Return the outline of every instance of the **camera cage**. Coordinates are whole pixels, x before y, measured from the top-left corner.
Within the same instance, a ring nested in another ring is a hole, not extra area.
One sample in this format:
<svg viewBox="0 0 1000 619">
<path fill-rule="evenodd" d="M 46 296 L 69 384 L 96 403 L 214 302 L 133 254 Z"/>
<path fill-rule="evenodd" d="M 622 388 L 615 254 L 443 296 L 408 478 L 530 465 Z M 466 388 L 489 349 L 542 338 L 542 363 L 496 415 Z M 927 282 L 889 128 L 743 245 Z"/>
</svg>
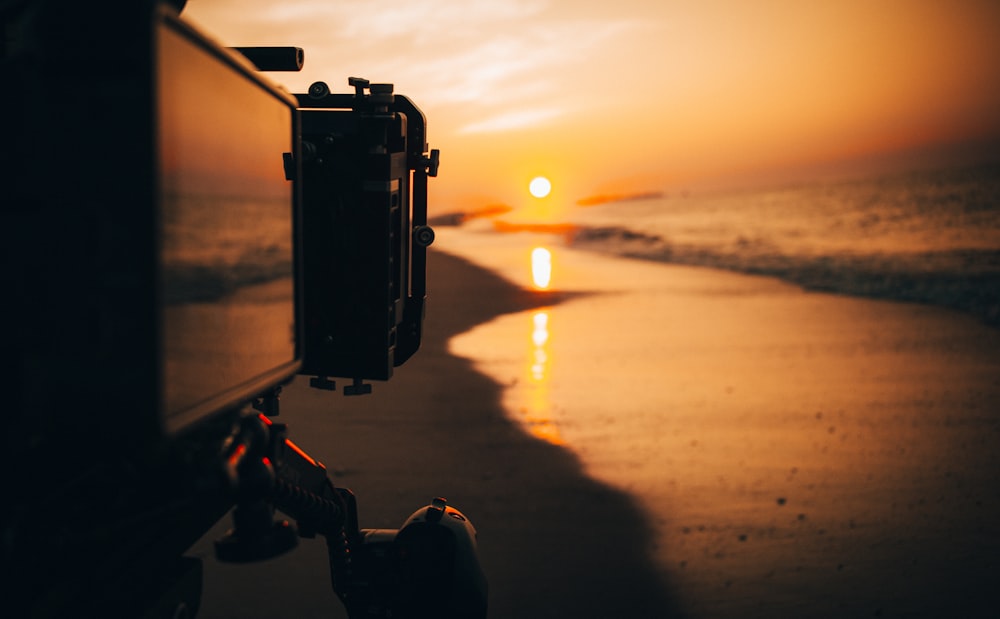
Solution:
<svg viewBox="0 0 1000 619">
<path fill-rule="evenodd" d="M 368 392 L 363 380 L 384 380 L 419 347 L 425 295 L 426 246 L 434 239 L 426 217 L 426 178 L 437 173 L 437 151 L 426 152 L 426 120 L 418 107 L 386 86 L 352 79 L 354 94 L 292 95 L 260 73 L 263 50 L 245 54 L 223 47 L 163 3 L 145 1 L 116 5 L 115 21 L 78 5 L 42 4 L 23 27 L 32 36 L 8 51 L 2 76 L 11 88 L 4 101 L 6 222 L 19 232 L 6 246 L 13 316 L 4 338 L 13 366 L 4 374 L 21 416 L 7 451 L 15 456 L 51 448 L 70 455 L 99 440 L 113 442 L 139 460 L 153 457 L 202 423 L 266 396 L 299 374 L 314 376 L 313 386 L 333 387 L 327 376 L 351 379 L 344 393 Z M 201 191 L 188 221 L 169 192 Z M 280 310 L 270 323 L 243 315 L 263 301 Z M 268 194 L 271 204 L 261 204 L 231 200 L 234 194 Z M 331 235 L 354 242 L 355 254 Z M 340 127 L 336 136 L 322 131 L 328 123 Z M 346 165 L 339 172 L 329 164 L 337 159 Z M 301 67 L 301 49 L 291 54 Z M 335 203 L 344 209 L 323 215 Z M 202 216 L 219 211 L 216 222 Z"/>
<path fill-rule="evenodd" d="M 334 487 L 323 465 L 286 439 L 286 427 L 247 409 L 274 399 L 280 386 L 298 374 L 314 375 L 314 386 L 328 387 L 327 375 L 355 379 L 348 391 L 364 392 L 364 379 L 385 379 L 419 348 L 426 290 L 426 252 L 434 233 L 427 225 L 426 178 L 437 175 L 438 151 L 426 152 L 426 120 L 416 105 L 387 86 L 352 78 L 353 95 L 333 95 L 320 82 L 295 98 L 257 73 L 303 60 L 297 48 L 227 51 L 179 17 L 176 9 L 152 0 L 116 3 L 114 21 L 84 5 L 54 1 L 31 4 L 0 18 L 10 38 L 0 37 L 0 79 L 12 88 L 2 100 L 4 219 L 9 226 L 3 282 L 11 311 L 4 334 L 3 384 L 14 401 L 4 438 L 5 462 L 12 471 L 9 509 L 3 511 L 4 561 L 17 567 L 2 587 L 17 609 L 22 602 L 40 616 L 108 614 L 126 616 L 197 611 L 201 591 L 201 562 L 181 555 L 232 508 L 234 528 L 217 545 L 219 560 L 259 560 L 293 546 L 294 529 L 285 520 L 273 520 L 277 509 L 296 519 L 299 536 L 326 536 L 333 586 L 352 616 L 369 616 L 373 603 L 394 616 L 421 616 L 428 608 L 479 619 L 486 614 L 487 583 L 476 556 L 475 530 L 465 516 L 440 498 L 413 514 L 399 530 L 360 530 L 352 492 Z M 357 318 L 366 337 L 329 346 Z"/>
<path fill-rule="evenodd" d="M 354 378 L 354 384 L 344 390 L 349 395 L 368 391 L 362 379 L 388 380 L 396 368 L 419 349 L 426 294 L 426 250 L 435 237 L 427 222 L 427 178 L 437 174 L 438 150 L 427 151 L 425 116 L 407 97 L 394 94 L 392 84 L 372 84 L 361 78 L 348 79 L 354 94 L 333 94 L 324 82 L 313 83 L 306 94 L 296 95 L 302 124 L 303 250 L 305 354 L 301 373 L 318 377 L 310 382 L 314 387 L 328 388 L 327 375 Z"/>
</svg>

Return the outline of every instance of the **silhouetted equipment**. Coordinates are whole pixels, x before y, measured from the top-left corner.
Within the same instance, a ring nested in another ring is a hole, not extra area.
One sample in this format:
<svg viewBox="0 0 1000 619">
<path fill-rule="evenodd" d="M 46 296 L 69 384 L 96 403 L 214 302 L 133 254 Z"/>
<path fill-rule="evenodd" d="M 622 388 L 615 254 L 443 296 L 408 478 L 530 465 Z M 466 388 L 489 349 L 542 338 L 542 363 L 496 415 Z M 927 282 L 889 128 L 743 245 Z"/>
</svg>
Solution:
<svg viewBox="0 0 1000 619">
<path fill-rule="evenodd" d="M 437 150 L 426 156 L 425 117 L 408 98 L 394 94 L 392 84 L 370 84 L 365 80 L 351 78 L 355 94 L 332 94 L 324 82 L 313 83 L 307 94 L 297 96 L 302 121 L 303 237 L 305 288 L 305 354 L 302 373 L 319 376 L 344 376 L 385 380 L 392 376 L 392 369 L 406 361 L 419 347 L 426 289 L 426 248 L 434 238 L 427 235 L 427 177 L 437 175 Z"/>
<path fill-rule="evenodd" d="M 233 528 L 216 546 L 220 560 L 257 561 L 289 551 L 301 537 L 326 536 L 334 587 L 352 617 L 486 616 L 486 582 L 476 558 L 475 531 L 464 515 L 438 499 L 413 515 L 398 532 L 359 529 L 354 494 L 332 485 L 324 466 L 287 438 L 287 428 L 275 423 L 282 386 L 301 373 L 317 388 L 335 390 L 334 377 L 347 378 L 346 395 L 371 392 L 366 380 L 387 380 L 420 346 L 426 288 L 426 249 L 435 236 L 427 224 L 427 178 L 437 174 L 438 152 L 427 148 L 425 115 L 388 85 L 351 77 L 352 94 L 333 94 L 322 81 L 293 97 L 257 71 L 299 70 L 304 56 L 300 48 L 222 48 L 177 15 L 183 1 L 114 0 L 97 11 L 85 3 L 36 0 L 11 4 L 0 13 L 2 200 L 5 310 L 3 388 L 7 403 L 3 452 L 9 481 L 0 522 L 5 607 L 16 616 L 186 616 L 197 611 L 201 588 L 201 563 L 182 554 L 230 510 Z"/>
<path fill-rule="evenodd" d="M 302 69 L 304 62 L 304 49 L 297 47 L 236 47 L 232 49 L 245 57 L 260 71 L 287 71 L 296 72 Z"/>
</svg>

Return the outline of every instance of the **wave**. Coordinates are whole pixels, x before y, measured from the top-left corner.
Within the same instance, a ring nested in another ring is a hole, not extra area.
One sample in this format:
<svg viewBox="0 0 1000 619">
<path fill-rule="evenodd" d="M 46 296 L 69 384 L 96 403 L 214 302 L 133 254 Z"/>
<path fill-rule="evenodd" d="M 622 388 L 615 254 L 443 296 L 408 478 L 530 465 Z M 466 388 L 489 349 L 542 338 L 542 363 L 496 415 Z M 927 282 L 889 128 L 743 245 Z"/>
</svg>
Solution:
<svg viewBox="0 0 1000 619">
<path fill-rule="evenodd" d="M 285 250 L 275 246 L 244 253 L 236 263 L 228 264 L 220 261 L 212 263 L 197 261 L 172 261 L 164 265 L 163 271 L 164 285 L 164 303 L 172 305 L 190 303 L 205 303 L 223 300 L 246 288 L 293 277 L 293 265 Z"/>
<path fill-rule="evenodd" d="M 959 249 L 904 253 L 859 253 L 843 252 L 814 255 L 793 255 L 776 251 L 774 245 L 743 238 L 734 247 L 721 248 L 672 242 L 658 235 L 640 232 L 617 226 L 578 226 L 569 237 L 569 244 L 576 248 L 668 263 L 716 268 L 749 274 L 776 277 L 807 289 L 870 298 L 930 304 L 969 312 L 990 326 L 1000 327 L 1000 249 Z"/>
</svg>

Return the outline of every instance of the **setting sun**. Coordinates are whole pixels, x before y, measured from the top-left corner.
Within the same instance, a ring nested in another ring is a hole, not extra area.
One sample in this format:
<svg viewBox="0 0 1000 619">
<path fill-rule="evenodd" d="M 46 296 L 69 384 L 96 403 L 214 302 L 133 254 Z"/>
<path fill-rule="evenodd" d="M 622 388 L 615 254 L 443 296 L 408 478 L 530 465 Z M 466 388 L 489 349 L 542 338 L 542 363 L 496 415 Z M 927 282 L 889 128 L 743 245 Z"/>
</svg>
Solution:
<svg viewBox="0 0 1000 619">
<path fill-rule="evenodd" d="M 543 198 L 550 194 L 551 188 L 551 182 L 545 177 L 540 176 L 532 179 L 529 185 L 529 190 L 532 195 L 537 198 Z"/>
</svg>

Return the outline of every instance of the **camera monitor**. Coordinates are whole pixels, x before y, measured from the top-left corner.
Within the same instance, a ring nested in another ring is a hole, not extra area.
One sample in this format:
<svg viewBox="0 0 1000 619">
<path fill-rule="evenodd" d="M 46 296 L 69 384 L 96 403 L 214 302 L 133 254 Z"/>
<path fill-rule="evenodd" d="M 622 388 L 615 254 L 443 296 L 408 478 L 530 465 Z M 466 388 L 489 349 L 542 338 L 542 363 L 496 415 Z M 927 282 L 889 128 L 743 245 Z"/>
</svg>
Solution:
<svg viewBox="0 0 1000 619">
<path fill-rule="evenodd" d="M 17 361 L 15 371 L 4 373 L 16 391 L 16 405 L 32 412 L 21 420 L 25 434 L 57 438 L 48 444 L 74 445 L 99 436 L 142 454 L 223 411 L 232 410 L 301 373 L 317 377 L 384 380 L 419 348 L 426 292 L 426 248 L 434 239 L 427 222 L 427 179 L 437 172 L 437 151 L 427 153 L 425 117 L 415 105 L 386 85 L 354 80 L 354 94 L 334 95 L 326 87 L 295 98 L 263 77 L 246 57 L 219 45 L 161 3 L 123 3 L 113 21 L 83 5 L 51 4 L 26 31 L 32 33 L 9 51 L 18 61 L 0 66 L 11 96 L 5 98 L 3 153 L 9 228 L 18 232 L 5 248 L 16 261 L 11 285 L 14 319 L 6 347 Z"/>
<path fill-rule="evenodd" d="M 159 265 L 161 289 L 162 411 L 168 432 L 229 403 L 254 394 L 295 372 L 297 360 L 294 199 L 295 101 L 266 86 L 255 73 L 174 20 L 164 20 L 159 28 L 155 58 L 155 97 L 159 187 Z"/>
<path fill-rule="evenodd" d="M 115 20 L 85 4 L 39 3 L 0 65 L 5 90 L 0 153 L 4 162 L 4 224 L 11 231 L 4 250 L 13 259 L 5 280 L 13 316 L 4 332 L 4 347 L 15 366 L 2 374 L 13 399 L 19 426 L 10 440 L 24 450 L 30 445 L 64 454 L 108 441 L 137 455 L 149 454 L 218 413 L 233 410 L 294 376 L 301 363 L 297 294 L 298 116 L 296 99 L 264 78 L 249 61 L 203 35 L 168 6 L 155 2 L 116 3 Z"/>
<path fill-rule="evenodd" d="M 258 78 L 186 30 L 165 22 L 157 37 L 156 96 L 160 194 L 160 264 L 163 296 L 160 338 L 163 352 L 163 411 L 168 429 L 180 427 L 203 413 L 250 394 L 288 373 L 296 361 L 296 337 L 294 263 L 293 183 L 285 166 L 293 161 L 295 104 L 262 85 Z"/>
</svg>

